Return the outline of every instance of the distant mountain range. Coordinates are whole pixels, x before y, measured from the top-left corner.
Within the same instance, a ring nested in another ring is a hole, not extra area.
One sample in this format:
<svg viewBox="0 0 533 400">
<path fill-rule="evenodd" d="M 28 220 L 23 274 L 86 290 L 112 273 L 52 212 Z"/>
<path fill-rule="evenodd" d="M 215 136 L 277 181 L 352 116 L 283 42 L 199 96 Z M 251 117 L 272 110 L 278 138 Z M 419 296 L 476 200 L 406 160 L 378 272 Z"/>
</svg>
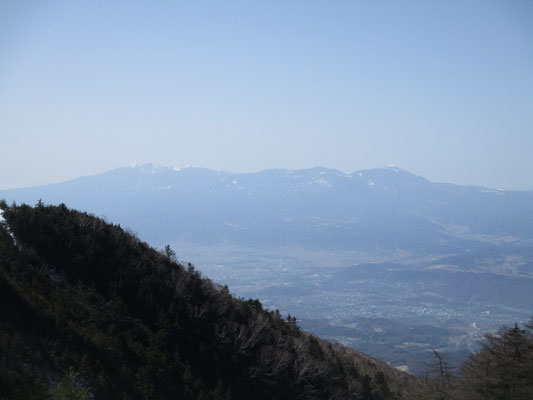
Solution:
<svg viewBox="0 0 533 400">
<path fill-rule="evenodd" d="M 115 169 L 99 175 L 83 177 L 57 184 L 0 191 L 0 197 L 10 202 L 35 204 L 39 199 L 48 204 L 64 203 L 70 207 L 87 210 L 97 215 L 103 215 L 137 232 L 154 246 L 177 241 L 208 245 L 227 243 L 256 247 L 296 245 L 316 249 L 336 248 L 390 250 L 399 249 L 428 253 L 449 253 L 487 244 L 531 246 L 533 242 L 533 193 L 435 183 L 396 167 L 389 167 L 357 171 L 351 174 L 320 167 L 301 170 L 272 169 L 254 173 L 225 172 L 193 167 L 165 167 L 153 163 Z"/>
<path fill-rule="evenodd" d="M 105 173 L 51 185 L 0 191 L 0 199 L 33 205 L 40 200 L 45 204 L 65 203 L 68 207 L 84 210 L 131 229 L 153 246 L 161 248 L 170 243 L 181 260 L 193 262 L 201 271 L 215 281 L 228 286 L 238 296 L 259 298 L 266 308 L 296 315 L 304 328 L 331 340 L 349 345 L 396 365 L 408 365 L 410 371 L 422 372 L 433 354 L 427 349 L 437 348 L 455 357 L 458 362 L 478 348 L 482 333 L 516 321 L 527 321 L 533 309 L 533 193 L 435 183 L 396 167 L 363 170 L 348 174 L 325 168 L 298 170 L 275 169 L 252 173 L 225 172 L 193 167 L 176 168 L 146 164 L 115 169 Z"/>
</svg>

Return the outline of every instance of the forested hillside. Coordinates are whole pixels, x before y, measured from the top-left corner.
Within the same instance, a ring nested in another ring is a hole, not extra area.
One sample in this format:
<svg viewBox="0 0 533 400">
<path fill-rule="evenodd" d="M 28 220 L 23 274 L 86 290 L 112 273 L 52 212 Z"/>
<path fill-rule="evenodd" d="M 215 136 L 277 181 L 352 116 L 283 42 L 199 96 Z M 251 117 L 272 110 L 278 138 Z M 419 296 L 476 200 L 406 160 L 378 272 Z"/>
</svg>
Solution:
<svg viewBox="0 0 533 400">
<path fill-rule="evenodd" d="M 522 328 L 516 324 L 512 327 L 502 327 L 497 333 L 486 333 L 481 351 L 472 354 L 467 361 L 458 367 L 451 364 L 446 355 L 434 350 L 435 361 L 428 371 L 433 377 L 418 381 L 415 387 L 407 393 L 407 397 L 412 400 L 436 399 L 441 400 L 529 400 L 533 398 L 533 320 Z"/>
<path fill-rule="evenodd" d="M 380 361 L 355 351 L 320 339 L 300 330 L 294 317 L 282 317 L 278 311 L 264 310 L 259 300 L 236 299 L 227 289 L 201 276 L 192 265 L 180 265 L 170 247 L 158 252 L 120 227 L 81 212 L 70 210 L 65 206 L 10 206 L 0 201 L 1 214 L 0 222 L 0 399 L 242 399 L 462 399 L 527 400 L 533 398 L 533 326 L 505 328 L 494 334 L 487 334 L 483 349 L 476 353 L 458 370 L 449 365 L 445 355 L 436 351 L 432 378 L 423 379 L 401 372 Z"/>
<path fill-rule="evenodd" d="M 122 228 L 81 212 L 73 211 L 64 206 L 8 206 L 2 202 L 3 220 L 0 224 L 0 296 L 2 314 L 0 322 L 0 398 L 15 399 L 70 398 L 127 399 L 397 399 L 415 379 L 367 356 L 301 332 L 293 317 L 284 318 L 278 312 L 263 310 L 260 301 L 235 299 L 227 289 L 204 278 L 191 265 L 185 266 L 175 262 L 172 250 L 156 251 Z"/>
<path fill-rule="evenodd" d="M 179 260 L 192 261 L 202 274 L 229 287 L 232 293 L 240 297 L 259 299 L 265 308 L 298 315 L 300 326 L 317 335 L 354 348 L 420 375 L 432 357 L 432 347 L 448 353 L 454 363 L 464 362 L 471 351 L 478 351 L 483 332 L 496 330 L 502 325 L 528 321 L 533 306 L 533 193 L 436 183 L 393 166 L 345 173 L 321 167 L 298 170 L 277 169 L 250 173 L 225 172 L 193 167 L 181 168 L 146 164 L 121 168 L 56 184 L 0 191 L 0 197 L 12 202 L 34 204 L 41 198 L 46 204 L 62 204 L 98 215 L 132 229 L 144 241 L 159 249 L 170 243 Z"/>
</svg>

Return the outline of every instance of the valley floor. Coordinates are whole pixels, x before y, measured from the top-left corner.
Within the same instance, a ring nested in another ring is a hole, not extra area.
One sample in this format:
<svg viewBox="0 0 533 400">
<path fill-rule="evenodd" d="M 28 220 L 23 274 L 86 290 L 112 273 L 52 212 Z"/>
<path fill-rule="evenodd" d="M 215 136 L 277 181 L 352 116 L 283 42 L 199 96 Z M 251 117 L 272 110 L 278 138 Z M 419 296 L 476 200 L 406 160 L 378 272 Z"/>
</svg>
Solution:
<svg viewBox="0 0 533 400">
<path fill-rule="evenodd" d="M 454 259 L 456 265 L 442 264 L 444 256 L 412 257 L 400 253 L 383 256 L 353 252 L 334 252 L 328 265 L 328 252 L 307 252 L 301 249 L 284 249 L 277 253 L 255 249 L 206 247 L 197 247 L 180 243 L 174 245 L 181 259 L 197 260 L 197 268 L 214 281 L 228 285 L 232 293 L 243 298 L 258 298 L 266 308 L 295 316 L 302 328 L 325 338 L 357 349 L 397 366 L 407 366 L 411 373 L 424 375 L 434 360 L 433 349 L 446 353 L 453 365 L 458 365 L 466 359 L 471 352 L 479 350 L 484 332 L 497 330 L 503 325 L 527 322 L 531 315 L 532 294 L 526 294 L 533 286 L 533 279 L 529 276 L 516 277 L 494 273 L 510 268 L 502 268 L 502 262 L 494 259 L 492 271 L 468 271 L 456 255 Z M 509 286 L 514 293 L 508 294 Z M 355 260 L 364 261 L 356 265 Z"/>
</svg>

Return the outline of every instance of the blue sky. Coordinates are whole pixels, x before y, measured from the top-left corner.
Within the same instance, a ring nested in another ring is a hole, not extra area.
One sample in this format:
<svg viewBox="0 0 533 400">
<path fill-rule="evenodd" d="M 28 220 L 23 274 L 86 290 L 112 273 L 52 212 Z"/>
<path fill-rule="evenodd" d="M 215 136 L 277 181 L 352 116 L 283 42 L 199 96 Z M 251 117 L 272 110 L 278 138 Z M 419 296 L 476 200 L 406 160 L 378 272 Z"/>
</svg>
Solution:
<svg viewBox="0 0 533 400">
<path fill-rule="evenodd" d="M 0 12 L 0 189 L 56 182 L 138 162 L 155 162 L 167 165 L 187 164 L 221 170 L 254 171 L 269 168 L 304 168 L 321 165 L 347 172 L 393 164 L 436 181 L 533 190 L 533 1 L 190 1 L 1 1 Z"/>
</svg>

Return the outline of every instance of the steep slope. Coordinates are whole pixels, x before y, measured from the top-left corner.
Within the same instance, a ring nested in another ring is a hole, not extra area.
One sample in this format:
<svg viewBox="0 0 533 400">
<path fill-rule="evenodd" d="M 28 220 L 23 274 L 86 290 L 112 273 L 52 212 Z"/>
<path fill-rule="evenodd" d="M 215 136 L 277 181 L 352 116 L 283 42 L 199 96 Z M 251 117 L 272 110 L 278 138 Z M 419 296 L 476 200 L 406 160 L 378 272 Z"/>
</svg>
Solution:
<svg viewBox="0 0 533 400">
<path fill-rule="evenodd" d="M 0 202 L 4 220 L 0 222 L 0 394 L 1 398 L 194 399 L 394 399 L 413 382 L 414 378 L 393 369 L 375 359 L 324 341 L 300 331 L 293 318 L 283 319 L 279 313 L 263 310 L 260 301 L 236 299 L 224 288 L 204 278 L 190 265 L 186 267 L 174 261 L 172 251 L 158 252 L 121 228 L 84 213 L 70 210 L 65 206 L 10 206 Z"/>
</svg>

